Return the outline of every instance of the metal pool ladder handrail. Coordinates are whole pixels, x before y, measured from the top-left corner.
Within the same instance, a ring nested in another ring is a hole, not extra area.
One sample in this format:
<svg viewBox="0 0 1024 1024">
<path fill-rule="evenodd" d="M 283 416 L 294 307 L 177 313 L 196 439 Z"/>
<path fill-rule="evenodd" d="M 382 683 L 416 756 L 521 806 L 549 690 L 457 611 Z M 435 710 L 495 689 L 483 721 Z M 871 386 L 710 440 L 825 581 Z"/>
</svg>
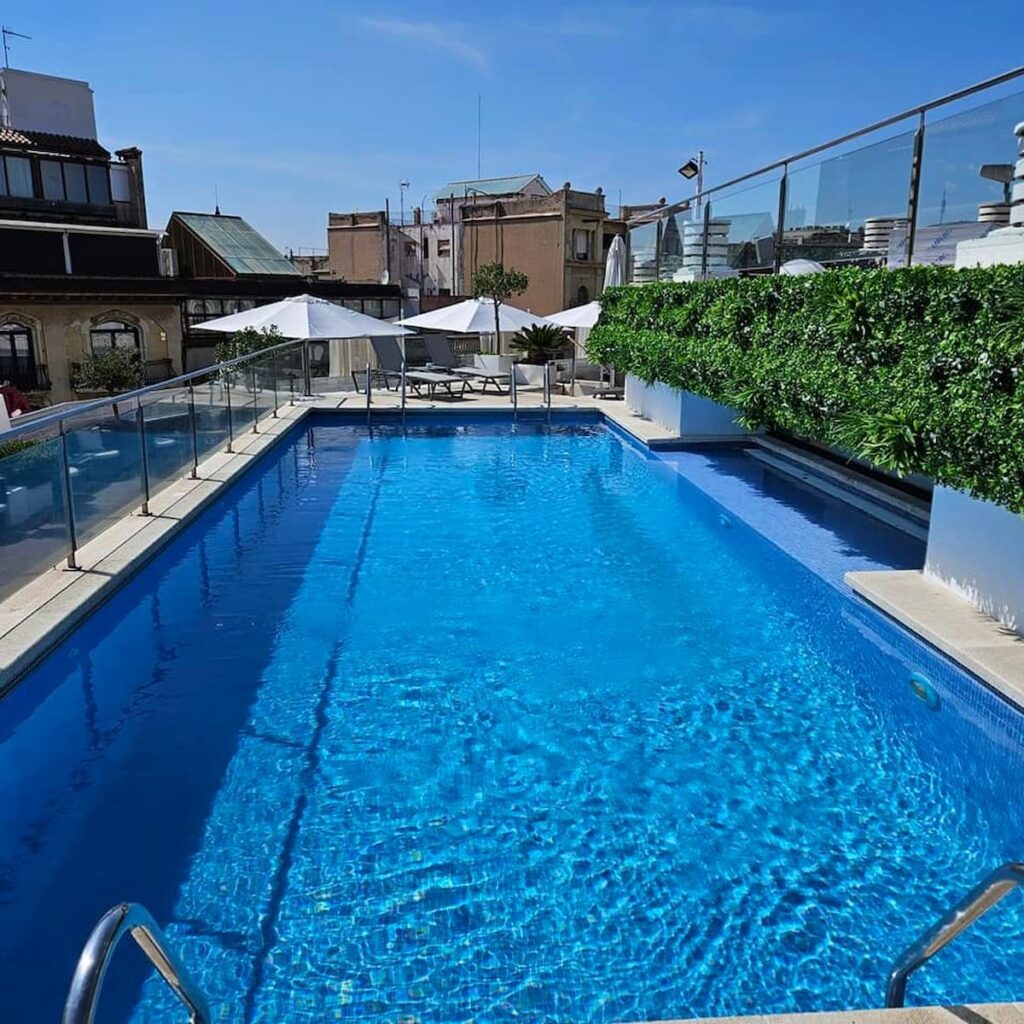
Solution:
<svg viewBox="0 0 1024 1024">
<path fill-rule="evenodd" d="M 893 967 L 887 983 L 885 1008 L 898 1008 L 904 1005 L 905 990 L 910 975 L 930 959 L 1024 881 L 1024 862 L 1007 862 L 987 876 L 937 922 L 904 951 Z"/>
<path fill-rule="evenodd" d="M 96 1006 L 110 959 L 121 938 L 129 933 L 170 988 L 189 1011 L 190 1024 L 210 1024 L 212 1019 L 204 996 L 187 973 L 182 963 L 169 949 L 166 938 L 147 910 L 139 904 L 122 902 L 104 914 L 93 930 L 83 949 L 74 974 L 62 1017 L 62 1024 L 93 1024 Z"/>
</svg>

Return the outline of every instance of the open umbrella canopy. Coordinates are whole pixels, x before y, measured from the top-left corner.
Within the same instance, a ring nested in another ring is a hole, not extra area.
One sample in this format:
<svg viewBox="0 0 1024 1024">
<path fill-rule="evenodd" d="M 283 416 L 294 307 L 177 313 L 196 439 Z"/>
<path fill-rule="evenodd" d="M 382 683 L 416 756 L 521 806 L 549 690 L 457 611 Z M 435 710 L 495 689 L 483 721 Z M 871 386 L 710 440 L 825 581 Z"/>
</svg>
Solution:
<svg viewBox="0 0 1024 1024">
<path fill-rule="evenodd" d="M 616 235 L 610 246 L 606 261 L 604 287 L 608 288 L 626 284 L 626 246 L 622 235 Z"/>
<path fill-rule="evenodd" d="M 579 328 L 590 328 L 596 324 L 601 312 L 601 303 L 595 300 L 580 306 L 573 307 L 554 314 L 550 314 L 547 319 L 564 327 Z"/>
<path fill-rule="evenodd" d="M 494 333 L 495 321 L 493 300 L 486 298 L 472 299 L 400 320 L 399 324 L 420 329 L 444 331 L 461 334 Z M 503 303 L 499 308 L 499 324 L 502 332 L 513 332 L 529 326 L 550 324 L 551 320 Z"/>
<path fill-rule="evenodd" d="M 232 333 L 248 328 L 263 329 L 276 328 L 283 338 L 300 340 L 311 339 L 339 339 L 405 335 L 411 332 L 397 325 L 337 305 L 325 299 L 304 294 L 259 307 L 204 322 L 195 326 L 205 330 L 226 333 Z"/>
</svg>

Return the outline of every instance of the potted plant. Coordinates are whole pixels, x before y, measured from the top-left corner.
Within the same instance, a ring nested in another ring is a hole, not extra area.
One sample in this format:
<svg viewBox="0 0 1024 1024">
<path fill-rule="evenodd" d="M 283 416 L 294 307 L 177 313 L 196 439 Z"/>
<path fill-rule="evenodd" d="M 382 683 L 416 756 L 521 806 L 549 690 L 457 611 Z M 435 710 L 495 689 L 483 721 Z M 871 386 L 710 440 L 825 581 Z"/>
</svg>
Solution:
<svg viewBox="0 0 1024 1024">
<path fill-rule="evenodd" d="M 554 383 L 554 367 L 547 364 L 565 356 L 567 343 L 566 329 L 556 325 L 539 324 L 523 328 L 514 335 L 510 342 L 510 347 L 516 352 L 520 354 L 518 359 L 520 374 L 523 382 L 532 385 L 542 385 L 545 367 L 548 368 L 550 382 Z"/>
</svg>

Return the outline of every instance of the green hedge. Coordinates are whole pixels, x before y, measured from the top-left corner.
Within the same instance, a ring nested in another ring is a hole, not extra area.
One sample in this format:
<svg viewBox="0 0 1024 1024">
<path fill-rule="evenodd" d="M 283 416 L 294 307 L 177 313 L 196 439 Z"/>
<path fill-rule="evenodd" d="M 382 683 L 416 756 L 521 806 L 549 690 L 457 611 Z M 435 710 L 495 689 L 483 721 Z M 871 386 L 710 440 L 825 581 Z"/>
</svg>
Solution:
<svg viewBox="0 0 1024 1024">
<path fill-rule="evenodd" d="M 774 276 L 610 289 L 602 297 L 602 314 L 587 343 L 591 357 L 651 382 L 662 381 L 740 409 L 749 426 L 778 427 L 819 442 L 846 448 L 884 468 L 922 474 L 1024 513 L 1024 265 L 984 269 L 914 268 L 899 271 L 850 269 L 807 276 Z"/>
</svg>

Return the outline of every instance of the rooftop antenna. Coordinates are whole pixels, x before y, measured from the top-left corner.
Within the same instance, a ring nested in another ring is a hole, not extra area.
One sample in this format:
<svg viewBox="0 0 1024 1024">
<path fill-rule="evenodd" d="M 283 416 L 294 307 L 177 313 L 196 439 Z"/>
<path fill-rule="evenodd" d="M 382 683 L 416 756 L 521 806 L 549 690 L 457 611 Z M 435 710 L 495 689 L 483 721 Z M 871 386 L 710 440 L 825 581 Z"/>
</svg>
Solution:
<svg viewBox="0 0 1024 1024">
<path fill-rule="evenodd" d="M 4 67 L 9 69 L 9 40 L 12 36 L 30 41 L 31 37 L 13 30 L 4 25 L 0 27 L 0 34 L 2 37 L 4 56 Z"/>
<path fill-rule="evenodd" d="M 221 212 L 219 206 L 219 198 L 218 187 L 216 183 L 214 184 L 215 198 L 215 207 L 214 216 L 220 216 Z"/>
</svg>

